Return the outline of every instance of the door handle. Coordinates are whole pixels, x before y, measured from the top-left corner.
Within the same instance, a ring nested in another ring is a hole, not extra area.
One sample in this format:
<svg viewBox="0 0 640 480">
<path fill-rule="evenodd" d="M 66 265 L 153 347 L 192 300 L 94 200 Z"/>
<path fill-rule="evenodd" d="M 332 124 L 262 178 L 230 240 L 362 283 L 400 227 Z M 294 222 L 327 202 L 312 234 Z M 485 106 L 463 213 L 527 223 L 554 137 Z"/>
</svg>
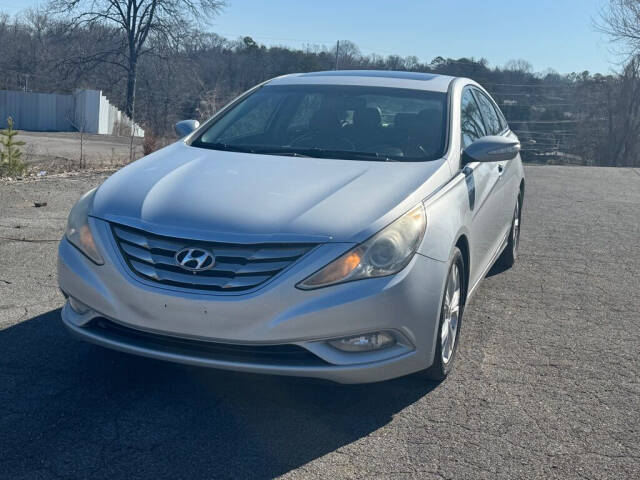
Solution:
<svg viewBox="0 0 640 480">
<path fill-rule="evenodd" d="M 502 165 L 498 165 L 497 167 L 499 176 L 503 176 L 502 175 L 504 171 L 504 167 Z"/>
</svg>

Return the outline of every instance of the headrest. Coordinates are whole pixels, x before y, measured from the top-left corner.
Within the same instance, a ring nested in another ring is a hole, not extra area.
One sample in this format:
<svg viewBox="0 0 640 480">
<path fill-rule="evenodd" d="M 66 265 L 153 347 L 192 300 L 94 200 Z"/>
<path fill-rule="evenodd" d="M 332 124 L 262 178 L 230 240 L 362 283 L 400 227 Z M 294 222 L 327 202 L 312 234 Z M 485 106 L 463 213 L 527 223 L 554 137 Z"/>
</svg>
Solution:
<svg viewBox="0 0 640 480">
<path fill-rule="evenodd" d="M 382 127 L 382 119 L 380 110 L 376 107 L 372 107 L 370 108 L 365 108 L 354 111 L 354 125 L 357 127 Z"/>
<path fill-rule="evenodd" d="M 323 108 L 316 111 L 312 116 L 309 123 L 309 127 L 314 130 L 320 131 L 324 131 L 338 129 L 340 128 L 340 122 L 337 114 L 334 110 L 327 108 Z"/>
<path fill-rule="evenodd" d="M 417 114 L 405 113 L 396 113 L 394 121 L 394 125 L 396 129 L 408 129 L 410 125 L 414 123 L 417 119 Z"/>
</svg>

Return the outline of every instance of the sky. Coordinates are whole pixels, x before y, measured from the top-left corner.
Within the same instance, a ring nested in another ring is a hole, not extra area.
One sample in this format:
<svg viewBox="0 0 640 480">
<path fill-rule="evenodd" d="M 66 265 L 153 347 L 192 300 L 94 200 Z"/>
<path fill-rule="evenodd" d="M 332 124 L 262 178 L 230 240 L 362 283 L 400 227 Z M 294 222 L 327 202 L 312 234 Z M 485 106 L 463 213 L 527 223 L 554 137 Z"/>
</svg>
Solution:
<svg viewBox="0 0 640 480">
<path fill-rule="evenodd" d="M 620 60 L 613 52 L 608 39 L 594 30 L 594 22 L 606 0 L 327 0 L 227 0 L 228 6 L 213 21 L 209 29 L 230 39 L 248 35 L 261 44 L 300 47 L 310 44 L 334 47 L 336 40 L 350 40 L 357 44 L 363 53 L 396 54 L 403 56 L 415 55 L 422 61 L 430 61 L 437 56 L 456 58 L 463 57 L 486 58 L 491 66 L 503 66 L 508 60 L 521 58 L 529 61 L 538 72 L 551 68 L 561 73 L 585 71 L 607 73 L 617 69 Z M 38 5 L 42 0 L 0 0 L 0 11 L 15 15 L 23 8 Z"/>
</svg>

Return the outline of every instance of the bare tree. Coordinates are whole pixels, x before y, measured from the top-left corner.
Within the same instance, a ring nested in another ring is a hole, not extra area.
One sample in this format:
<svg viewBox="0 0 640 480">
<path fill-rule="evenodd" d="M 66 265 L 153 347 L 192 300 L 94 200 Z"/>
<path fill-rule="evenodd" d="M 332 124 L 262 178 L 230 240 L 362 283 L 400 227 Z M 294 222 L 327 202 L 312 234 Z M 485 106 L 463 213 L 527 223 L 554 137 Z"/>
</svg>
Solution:
<svg viewBox="0 0 640 480">
<path fill-rule="evenodd" d="M 343 69 L 348 68 L 352 68 L 362 57 L 359 47 L 353 42 L 348 40 L 340 40 L 332 50 L 332 54 L 336 60 L 336 68 Z"/>
<path fill-rule="evenodd" d="M 522 73 L 529 74 L 533 73 L 533 67 L 530 62 L 523 59 L 512 59 L 507 62 L 504 67 L 504 70 Z"/>
<path fill-rule="evenodd" d="M 636 165 L 640 160 L 640 0 L 609 0 L 607 6 L 601 11 L 599 20 L 596 24 L 596 29 L 609 36 L 614 43 L 620 46 L 620 53 L 626 56 L 626 60 L 621 72 L 610 87 L 608 93 L 608 131 L 600 143 L 601 156 L 609 157 L 608 162 L 613 165 L 630 166 Z"/>
<path fill-rule="evenodd" d="M 78 114 L 78 105 L 75 93 L 73 96 L 73 103 L 72 108 L 65 113 L 65 118 L 70 125 L 78 131 L 80 143 L 79 166 L 80 169 L 84 169 L 86 166 L 84 155 L 84 136 L 86 125 L 86 121 L 84 111 Z"/>
<path fill-rule="evenodd" d="M 117 28 L 123 35 L 123 40 L 118 52 L 104 52 L 101 60 L 118 66 L 124 69 L 127 75 L 125 114 L 134 122 L 136 85 L 139 58 L 151 50 L 146 46 L 150 37 L 158 37 L 162 41 L 170 43 L 180 37 L 183 32 L 195 24 L 207 23 L 217 14 L 224 5 L 224 0 L 50 0 L 49 7 L 52 12 L 71 17 L 71 26 L 85 26 L 104 25 Z"/>
<path fill-rule="evenodd" d="M 608 151 L 614 164 L 620 166 L 633 166 L 640 160 L 640 55 L 630 59 L 617 79 L 616 93 L 612 110 L 613 116 L 609 123 L 614 125 L 610 130 Z"/>
<path fill-rule="evenodd" d="M 75 106 L 73 110 L 66 113 L 65 117 L 71 126 L 77 130 L 79 134 L 80 145 L 79 162 L 79 168 L 83 170 L 86 166 L 84 155 L 84 142 L 85 124 L 84 115 L 80 119 L 76 118 L 75 111 Z M 75 99 L 74 102 L 75 105 Z"/>
<path fill-rule="evenodd" d="M 604 7 L 600 13 L 600 17 L 596 24 L 596 29 L 610 37 L 612 41 L 623 46 L 622 53 L 631 56 L 640 54 L 640 0 L 610 0 L 606 7 Z"/>
</svg>

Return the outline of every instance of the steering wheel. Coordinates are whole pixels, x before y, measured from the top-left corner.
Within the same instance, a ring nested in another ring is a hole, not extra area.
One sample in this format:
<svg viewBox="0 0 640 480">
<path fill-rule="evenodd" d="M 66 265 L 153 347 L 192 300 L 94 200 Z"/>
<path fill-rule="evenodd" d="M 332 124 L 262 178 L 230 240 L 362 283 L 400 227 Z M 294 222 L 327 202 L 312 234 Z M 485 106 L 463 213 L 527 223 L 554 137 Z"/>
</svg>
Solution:
<svg viewBox="0 0 640 480">
<path fill-rule="evenodd" d="M 333 137 L 331 141 L 335 146 L 329 149 L 342 150 L 350 150 L 355 151 L 355 144 L 350 140 L 348 138 L 339 136 L 340 137 Z M 304 147 L 303 142 L 314 139 L 319 137 L 318 135 L 311 133 L 307 132 L 293 139 L 288 145 L 292 147 L 300 146 Z M 307 145 L 308 148 L 314 148 L 312 147 Z M 317 142 L 321 144 L 324 142 Z"/>
</svg>

